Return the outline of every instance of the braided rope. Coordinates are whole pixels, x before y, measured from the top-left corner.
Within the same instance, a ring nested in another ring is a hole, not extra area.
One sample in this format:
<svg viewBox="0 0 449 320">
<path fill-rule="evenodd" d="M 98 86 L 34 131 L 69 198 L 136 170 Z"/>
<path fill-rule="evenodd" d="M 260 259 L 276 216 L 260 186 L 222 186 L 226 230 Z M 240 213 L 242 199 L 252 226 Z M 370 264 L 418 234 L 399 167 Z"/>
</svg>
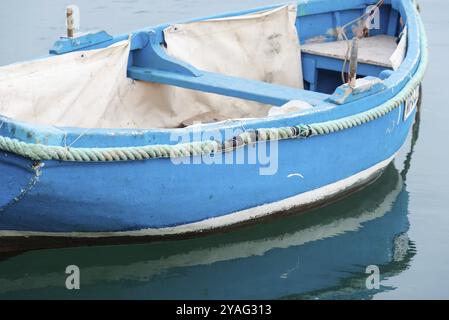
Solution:
<svg viewBox="0 0 449 320">
<path fill-rule="evenodd" d="M 361 113 L 338 119 L 325 122 L 310 124 L 301 124 L 292 127 L 264 128 L 245 132 L 229 140 L 222 143 L 213 140 L 172 145 L 152 145 L 132 147 L 102 148 L 70 148 L 59 146 L 51 146 L 27 143 L 8 137 L 0 136 L 0 150 L 19 155 L 34 160 L 50 160 L 86 162 L 130 161 L 163 158 L 174 158 L 205 155 L 220 152 L 228 152 L 240 147 L 261 141 L 280 140 L 296 138 L 307 138 L 312 136 L 329 134 L 358 126 L 382 117 L 402 105 L 413 93 L 423 79 L 428 60 L 427 47 L 427 40 L 423 29 L 421 26 L 421 59 L 419 67 L 414 76 L 400 92 L 392 99 L 372 109 Z"/>
</svg>

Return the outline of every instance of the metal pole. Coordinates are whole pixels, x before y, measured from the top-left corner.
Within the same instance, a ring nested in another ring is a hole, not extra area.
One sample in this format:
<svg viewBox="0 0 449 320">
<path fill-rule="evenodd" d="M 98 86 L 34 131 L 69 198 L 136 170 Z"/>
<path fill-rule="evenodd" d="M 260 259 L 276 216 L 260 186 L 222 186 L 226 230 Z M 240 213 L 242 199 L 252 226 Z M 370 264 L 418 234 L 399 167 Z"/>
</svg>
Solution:
<svg viewBox="0 0 449 320">
<path fill-rule="evenodd" d="M 72 38 L 74 35 L 74 24 L 73 13 L 73 9 L 69 7 L 68 7 L 66 12 L 67 22 L 67 37 Z"/>
<path fill-rule="evenodd" d="M 350 58 L 349 75 L 349 83 L 350 87 L 354 88 L 356 84 L 357 71 L 358 59 L 358 51 L 359 41 L 358 36 L 354 37 L 352 42 Z"/>
</svg>

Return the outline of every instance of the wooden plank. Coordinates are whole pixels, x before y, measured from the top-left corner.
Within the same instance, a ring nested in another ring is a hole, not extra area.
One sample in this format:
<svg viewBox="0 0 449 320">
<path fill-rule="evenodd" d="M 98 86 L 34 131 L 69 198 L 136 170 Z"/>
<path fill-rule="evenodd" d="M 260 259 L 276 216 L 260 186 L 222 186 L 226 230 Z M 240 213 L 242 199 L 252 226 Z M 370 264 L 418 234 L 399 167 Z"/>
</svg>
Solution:
<svg viewBox="0 0 449 320">
<path fill-rule="evenodd" d="M 379 35 L 361 39 L 359 45 L 358 62 L 390 68 L 392 67 L 391 63 L 389 59 L 396 49 L 397 48 L 396 37 L 384 35 Z M 324 56 L 344 60 L 348 49 L 348 42 L 343 40 L 339 41 L 306 44 L 302 45 L 302 52 L 315 55 Z"/>
<path fill-rule="evenodd" d="M 217 94 L 255 101 L 276 106 L 280 106 L 292 100 L 299 100 L 307 102 L 312 105 L 316 105 L 329 97 L 328 95 L 320 93 L 258 81 L 234 77 L 208 72 L 203 72 L 197 77 L 170 72 L 157 70 L 148 68 L 132 66 L 128 68 L 128 77 L 134 79 L 148 82 L 159 83 Z"/>
</svg>

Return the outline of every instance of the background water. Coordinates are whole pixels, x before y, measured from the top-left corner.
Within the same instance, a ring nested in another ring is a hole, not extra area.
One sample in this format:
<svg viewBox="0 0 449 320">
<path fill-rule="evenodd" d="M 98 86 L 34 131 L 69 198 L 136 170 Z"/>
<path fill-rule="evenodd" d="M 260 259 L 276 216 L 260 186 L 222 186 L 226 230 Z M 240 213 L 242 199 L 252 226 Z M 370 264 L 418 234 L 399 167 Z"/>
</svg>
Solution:
<svg viewBox="0 0 449 320">
<path fill-rule="evenodd" d="M 306 215 L 298 215 L 245 228 L 234 232 L 190 240 L 138 245 L 75 248 L 33 251 L 0 258 L 0 298 L 275 298 L 364 298 L 368 299 L 449 298 L 449 168 L 449 112 L 448 108 L 449 44 L 449 3 L 445 0 L 421 0 L 422 14 L 429 38 L 430 63 L 424 84 L 420 118 L 397 160 L 376 183 L 365 190 L 335 204 Z M 79 0 L 63 1 L 41 0 L 0 1 L 0 65 L 45 55 L 55 39 L 65 31 L 64 10 L 67 4 L 77 4 L 81 9 L 81 25 L 83 30 L 104 29 L 115 34 L 154 24 L 274 3 L 280 1 L 232 0 L 153 0 Z M 65 290 L 65 267 L 72 263 L 81 268 L 81 291 Z M 381 286 L 379 290 L 367 290 L 365 268 L 369 265 L 378 265 L 381 273 Z"/>
</svg>

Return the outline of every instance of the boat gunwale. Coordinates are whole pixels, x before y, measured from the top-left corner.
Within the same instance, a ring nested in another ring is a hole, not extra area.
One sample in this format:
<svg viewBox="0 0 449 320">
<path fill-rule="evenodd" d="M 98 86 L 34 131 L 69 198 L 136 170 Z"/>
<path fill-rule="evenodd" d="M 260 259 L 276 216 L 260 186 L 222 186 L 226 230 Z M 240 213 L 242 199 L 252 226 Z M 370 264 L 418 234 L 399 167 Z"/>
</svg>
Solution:
<svg viewBox="0 0 449 320">
<path fill-rule="evenodd" d="M 408 29 L 408 48 L 406 56 L 400 68 L 384 81 L 386 89 L 378 93 L 353 102 L 341 105 L 335 105 L 325 101 L 308 111 L 281 116 L 267 118 L 249 119 L 237 119 L 221 122 L 195 126 L 195 130 L 200 131 L 206 135 L 217 131 L 236 130 L 243 127 L 248 130 L 264 128 L 273 128 L 297 125 L 301 123 L 306 124 L 334 120 L 364 112 L 382 104 L 395 97 L 407 84 L 415 74 L 421 60 L 421 38 L 423 31 L 419 15 L 416 8 L 410 0 L 388 1 L 405 18 Z M 39 125 L 15 120 L 0 115 L 0 136 L 13 138 L 23 142 L 47 145 L 64 146 L 69 142 L 75 141 L 82 134 L 83 138 L 76 142 L 76 147 L 128 147 L 132 146 L 164 144 L 177 144 L 169 139 L 172 134 L 179 136 L 186 135 L 191 135 L 192 128 L 168 128 L 134 129 L 130 128 L 118 129 L 59 127 L 48 125 Z M 312 0 L 306 3 L 299 1 L 299 5 L 310 5 L 329 4 L 328 0 Z M 273 6 L 232 13 L 236 15 L 263 10 L 280 6 L 281 4 Z M 371 0 L 351 0 L 349 4 L 358 5 L 373 3 L 377 1 Z M 153 28 L 148 28 L 137 31 L 162 29 L 166 24 Z M 297 16 L 307 15 L 305 6 Z M 331 11 L 332 7 L 324 6 L 323 10 Z M 231 16 L 228 14 L 224 14 L 216 17 Z M 119 41 L 121 36 L 117 36 L 114 41 Z"/>
</svg>

